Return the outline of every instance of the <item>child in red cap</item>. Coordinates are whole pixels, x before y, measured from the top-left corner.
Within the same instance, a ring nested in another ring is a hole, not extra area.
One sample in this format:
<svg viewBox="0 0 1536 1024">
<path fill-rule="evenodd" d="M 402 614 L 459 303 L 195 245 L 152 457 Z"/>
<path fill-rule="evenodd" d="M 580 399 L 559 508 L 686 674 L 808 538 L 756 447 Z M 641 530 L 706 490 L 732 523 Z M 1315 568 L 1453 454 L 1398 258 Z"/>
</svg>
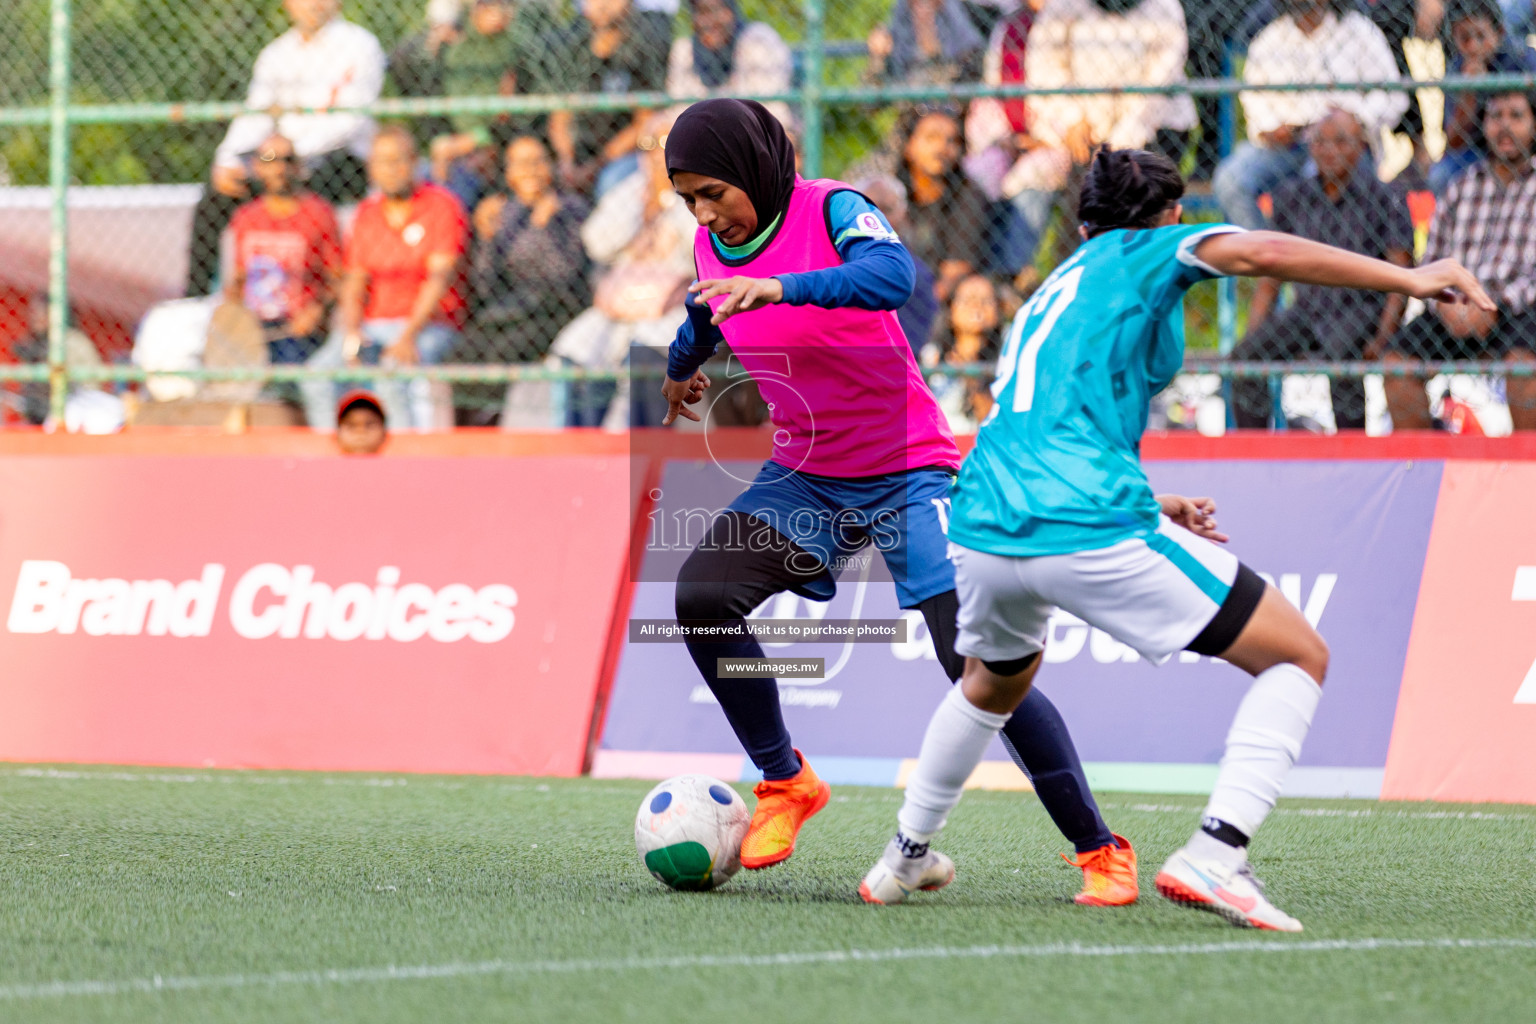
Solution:
<svg viewBox="0 0 1536 1024">
<path fill-rule="evenodd" d="M 387 441 L 386 421 L 381 402 L 373 393 L 363 389 L 356 389 L 345 394 L 338 403 L 336 438 L 342 453 L 352 455 L 377 453 Z"/>
</svg>

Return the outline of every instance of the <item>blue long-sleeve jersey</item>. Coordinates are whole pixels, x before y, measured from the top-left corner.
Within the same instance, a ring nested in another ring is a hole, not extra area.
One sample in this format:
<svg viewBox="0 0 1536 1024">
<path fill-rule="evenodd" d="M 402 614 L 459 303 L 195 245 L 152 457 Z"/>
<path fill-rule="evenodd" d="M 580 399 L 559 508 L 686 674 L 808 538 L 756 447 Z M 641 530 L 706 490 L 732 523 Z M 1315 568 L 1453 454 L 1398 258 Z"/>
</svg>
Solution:
<svg viewBox="0 0 1536 1024">
<path fill-rule="evenodd" d="M 834 245 L 844 262 L 841 266 L 804 272 L 775 275 L 784 288 L 783 302 L 792 305 L 813 305 L 825 308 L 856 308 L 872 310 L 896 310 L 903 306 L 914 292 L 915 268 L 911 257 L 879 210 L 857 192 L 847 191 L 833 194 L 829 211 Z M 675 381 L 686 380 L 713 355 L 724 337 L 719 327 L 710 323 L 713 311 L 690 295 L 686 304 L 687 317 L 680 327 L 669 351 L 668 376 Z M 873 231 L 857 221 L 861 214 L 874 214 L 883 229 Z"/>
</svg>

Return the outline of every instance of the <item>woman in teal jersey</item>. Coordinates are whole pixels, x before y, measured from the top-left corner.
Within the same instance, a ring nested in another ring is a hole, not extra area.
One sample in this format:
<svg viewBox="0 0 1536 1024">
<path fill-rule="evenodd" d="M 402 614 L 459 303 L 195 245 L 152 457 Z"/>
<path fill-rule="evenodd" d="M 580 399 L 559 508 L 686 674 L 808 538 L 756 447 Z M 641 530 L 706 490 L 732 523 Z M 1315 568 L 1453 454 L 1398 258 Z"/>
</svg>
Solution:
<svg viewBox="0 0 1536 1024">
<path fill-rule="evenodd" d="M 1210 910 L 1239 925 L 1296 932 L 1302 925 L 1267 902 L 1247 863 L 1247 842 L 1272 807 L 1309 728 L 1328 664 L 1328 646 L 1294 606 L 1223 548 L 1211 500 L 1155 496 L 1138 461 L 1151 398 L 1177 374 L 1183 358 L 1182 295 L 1195 283 L 1215 276 L 1250 276 L 1398 293 L 1492 309 L 1494 305 L 1469 272 L 1452 259 L 1410 269 L 1292 236 L 1219 225 L 1181 225 L 1183 182 L 1169 160 L 1145 151 L 1098 152 L 1087 174 L 1079 205 L 1084 244 L 1047 279 L 1012 323 L 997 369 L 993 406 L 953 490 L 949 535 L 960 603 L 956 652 L 966 655 L 965 675 L 933 716 L 899 816 L 900 831 L 860 887 L 867 898 L 890 903 L 953 872 L 947 858 L 927 848 L 998 727 L 1031 687 L 1052 612 L 1069 611 L 1159 665 L 1181 649 L 1218 657 L 1255 677 L 1234 719 L 1216 783 L 1200 828 L 1156 876 L 1159 893 L 1181 905 Z"/>
</svg>

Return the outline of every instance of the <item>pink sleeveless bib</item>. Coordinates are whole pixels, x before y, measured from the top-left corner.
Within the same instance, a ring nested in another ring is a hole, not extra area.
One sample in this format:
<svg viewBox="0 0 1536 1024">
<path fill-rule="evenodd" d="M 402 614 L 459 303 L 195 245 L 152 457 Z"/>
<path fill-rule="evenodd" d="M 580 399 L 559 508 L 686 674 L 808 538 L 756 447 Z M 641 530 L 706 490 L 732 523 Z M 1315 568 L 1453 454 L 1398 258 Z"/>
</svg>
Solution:
<svg viewBox="0 0 1536 1024">
<path fill-rule="evenodd" d="M 732 316 L 720 327 L 741 367 L 754 378 L 769 408 L 775 430 L 772 460 L 793 470 L 839 478 L 874 476 L 924 467 L 958 468 L 961 458 L 945 418 L 919 370 L 894 312 L 779 304 Z M 851 188 L 839 181 L 798 179 L 784 220 L 767 246 L 745 262 L 727 262 L 717 254 L 706 228 L 698 228 L 694 249 L 700 280 L 740 275 L 763 278 L 843 265 L 829 235 L 826 206 L 832 193 Z"/>
</svg>

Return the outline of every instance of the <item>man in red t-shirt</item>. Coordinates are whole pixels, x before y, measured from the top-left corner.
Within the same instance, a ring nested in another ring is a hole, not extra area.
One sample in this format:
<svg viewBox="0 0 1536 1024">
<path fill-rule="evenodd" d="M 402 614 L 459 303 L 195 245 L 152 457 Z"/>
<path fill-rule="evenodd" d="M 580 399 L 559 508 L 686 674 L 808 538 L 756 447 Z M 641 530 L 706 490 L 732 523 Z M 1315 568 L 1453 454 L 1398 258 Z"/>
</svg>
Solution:
<svg viewBox="0 0 1536 1024">
<path fill-rule="evenodd" d="M 274 134 L 258 147 L 252 167 L 262 186 L 262 195 L 239 208 L 229 223 L 235 263 L 225 290 L 227 300 L 244 306 L 262 323 L 271 364 L 303 363 L 320 347 L 337 277 L 341 270 L 340 236 L 333 210 L 325 201 L 297 186 L 294 147 L 288 139 Z"/>
<path fill-rule="evenodd" d="M 376 192 L 359 205 L 346 251 L 345 269 L 340 288 L 338 333 L 310 362 L 310 366 L 373 365 L 402 366 L 440 363 L 457 339 L 467 311 L 462 263 L 468 240 L 468 217 L 454 195 L 440 186 L 418 181 L 416 174 L 417 150 L 409 133 L 396 125 L 380 129 L 369 154 L 368 173 Z M 380 381 L 375 390 L 383 402 L 391 428 L 430 429 L 449 414 L 432 400 L 431 381 L 414 378 L 405 389 L 399 382 Z M 312 426 L 327 427 L 335 392 L 312 389 L 305 393 Z"/>
</svg>

